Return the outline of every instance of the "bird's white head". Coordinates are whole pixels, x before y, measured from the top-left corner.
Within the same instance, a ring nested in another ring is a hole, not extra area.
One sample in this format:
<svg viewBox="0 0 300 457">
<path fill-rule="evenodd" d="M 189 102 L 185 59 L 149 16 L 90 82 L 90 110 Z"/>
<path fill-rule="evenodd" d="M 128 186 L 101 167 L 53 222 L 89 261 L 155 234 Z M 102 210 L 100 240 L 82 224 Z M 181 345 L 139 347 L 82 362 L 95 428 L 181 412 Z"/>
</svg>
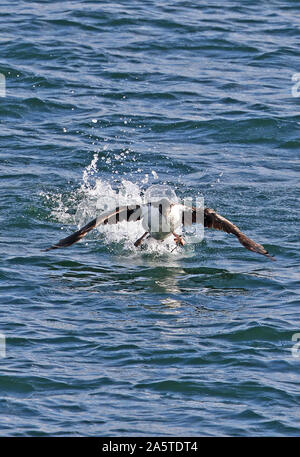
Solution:
<svg viewBox="0 0 300 457">
<path fill-rule="evenodd" d="M 177 203 L 178 199 L 175 192 L 170 186 L 166 185 L 151 185 L 145 192 L 144 197 L 145 203 L 151 202 L 160 201 L 164 199 L 168 200 L 171 203 Z"/>
</svg>

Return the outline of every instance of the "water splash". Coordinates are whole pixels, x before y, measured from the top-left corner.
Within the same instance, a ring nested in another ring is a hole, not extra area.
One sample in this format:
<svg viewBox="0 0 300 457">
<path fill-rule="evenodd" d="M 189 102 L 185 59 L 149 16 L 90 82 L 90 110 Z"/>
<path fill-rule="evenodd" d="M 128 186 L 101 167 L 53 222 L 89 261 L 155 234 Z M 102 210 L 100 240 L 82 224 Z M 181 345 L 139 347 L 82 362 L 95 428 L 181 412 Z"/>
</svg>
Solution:
<svg viewBox="0 0 300 457">
<path fill-rule="evenodd" d="M 140 182 L 135 183 L 124 178 L 114 189 L 111 184 L 99 176 L 99 171 L 97 165 L 99 157 L 96 152 L 90 164 L 84 168 L 82 176 L 82 183 L 78 188 L 66 195 L 60 193 L 56 194 L 42 194 L 52 207 L 51 212 L 51 218 L 63 224 L 62 230 L 66 224 L 75 224 L 78 228 L 84 225 L 102 212 L 111 210 L 119 205 L 136 204 L 142 204 L 147 197 L 152 187 L 145 191 L 144 186 L 146 181 L 148 184 L 148 174 L 144 179 L 141 175 Z M 115 225 L 101 226 L 91 232 L 86 239 L 101 239 L 101 242 L 109 245 L 117 243 L 125 250 L 155 254 L 173 253 L 174 256 L 178 255 L 181 249 L 174 249 L 173 234 L 162 243 L 150 238 L 145 241 L 138 251 L 134 246 L 134 242 L 143 234 L 144 230 L 140 221 L 136 222 L 122 222 Z M 156 172 L 154 177 L 157 178 Z"/>
</svg>

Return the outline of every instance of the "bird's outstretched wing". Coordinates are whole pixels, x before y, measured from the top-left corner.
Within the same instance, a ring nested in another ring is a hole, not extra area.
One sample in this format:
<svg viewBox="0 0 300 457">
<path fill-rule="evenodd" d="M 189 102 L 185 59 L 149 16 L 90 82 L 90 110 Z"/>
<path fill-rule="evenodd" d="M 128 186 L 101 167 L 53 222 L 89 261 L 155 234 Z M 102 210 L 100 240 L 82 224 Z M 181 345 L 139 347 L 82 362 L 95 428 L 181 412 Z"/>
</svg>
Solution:
<svg viewBox="0 0 300 457">
<path fill-rule="evenodd" d="M 241 244 L 247 249 L 254 252 L 264 255 L 274 261 L 275 259 L 269 255 L 268 251 L 261 245 L 257 243 L 248 237 L 236 226 L 231 222 L 217 213 L 213 210 L 209 208 L 197 208 L 191 207 L 192 215 L 188 215 L 189 211 L 183 213 L 183 224 L 189 225 L 192 223 L 202 223 L 205 227 L 223 231 L 227 233 L 235 235 L 238 239 Z"/>
<path fill-rule="evenodd" d="M 141 207 L 138 205 L 131 205 L 129 206 L 118 207 L 111 211 L 105 213 L 94 219 L 77 231 L 67 237 L 60 240 L 55 244 L 44 250 L 47 251 L 59 248 L 66 247 L 70 246 L 78 241 L 82 238 L 89 232 L 101 224 L 115 224 L 124 221 L 135 221 L 140 220 L 141 214 Z"/>
</svg>

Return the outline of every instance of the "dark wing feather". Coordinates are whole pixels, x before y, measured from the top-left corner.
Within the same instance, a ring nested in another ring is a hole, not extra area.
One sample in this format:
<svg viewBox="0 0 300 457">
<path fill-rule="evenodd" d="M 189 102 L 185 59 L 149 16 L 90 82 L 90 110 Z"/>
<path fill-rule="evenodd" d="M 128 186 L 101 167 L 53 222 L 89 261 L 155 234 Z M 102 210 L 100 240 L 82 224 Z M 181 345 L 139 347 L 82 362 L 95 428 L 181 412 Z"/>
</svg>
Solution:
<svg viewBox="0 0 300 457">
<path fill-rule="evenodd" d="M 115 224 L 119 222 L 126 221 L 135 221 L 140 220 L 141 214 L 141 207 L 138 205 L 130 205 L 132 206 L 117 207 L 112 211 L 105 213 L 94 219 L 87 224 L 83 227 L 74 233 L 63 239 L 62 239 L 55 244 L 44 250 L 47 251 L 59 248 L 66 247 L 70 246 L 78 241 L 82 238 L 89 232 L 96 227 L 101 224 Z"/>
<path fill-rule="evenodd" d="M 192 207 L 192 216 L 190 219 L 192 223 L 203 223 L 205 227 L 223 231 L 227 233 L 235 235 L 238 239 L 241 244 L 247 249 L 254 252 L 264 255 L 272 260 L 276 260 L 271 256 L 270 256 L 265 248 L 248 237 L 236 226 L 228 220 L 217 213 L 213 210 L 209 208 L 196 208 Z"/>
</svg>

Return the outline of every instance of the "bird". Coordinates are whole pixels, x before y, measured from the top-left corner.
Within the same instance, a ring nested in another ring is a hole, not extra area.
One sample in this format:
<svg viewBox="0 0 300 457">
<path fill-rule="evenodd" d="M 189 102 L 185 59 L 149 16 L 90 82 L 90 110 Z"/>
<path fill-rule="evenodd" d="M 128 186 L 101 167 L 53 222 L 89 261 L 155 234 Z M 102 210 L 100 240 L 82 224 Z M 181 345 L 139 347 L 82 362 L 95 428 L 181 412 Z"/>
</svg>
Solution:
<svg viewBox="0 0 300 457">
<path fill-rule="evenodd" d="M 141 204 L 137 204 L 118 206 L 110 211 L 101 214 L 72 234 L 45 249 L 47 251 L 70 246 L 77 242 L 87 235 L 93 229 L 100 225 L 106 225 L 117 224 L 124 221 L 129 222 L 141 221 L 144 232 L 141 237 L 136 240 L 133 246 L 138 247 L 143 243 L 146 238 L 150 237 L 162 242 L 171 235 L 174 235 L 175 247 L 185 246 L 185 241 L 183 237 L 177 233 L 178 228 L 200 223 L 206 228 L 212 228 L 226 233 L 235 235 L 239 242 L 248 250 L 265 256 L 271 260 L 275 260 L 262 245 L 248 237 L 234 224 L 211 208 L 205 207 L 198 208 L 193 206 L 185 205 L 177 201 L 173 201 L 168 198 L 164 197 L 159 199 Z"/>
</svg>

